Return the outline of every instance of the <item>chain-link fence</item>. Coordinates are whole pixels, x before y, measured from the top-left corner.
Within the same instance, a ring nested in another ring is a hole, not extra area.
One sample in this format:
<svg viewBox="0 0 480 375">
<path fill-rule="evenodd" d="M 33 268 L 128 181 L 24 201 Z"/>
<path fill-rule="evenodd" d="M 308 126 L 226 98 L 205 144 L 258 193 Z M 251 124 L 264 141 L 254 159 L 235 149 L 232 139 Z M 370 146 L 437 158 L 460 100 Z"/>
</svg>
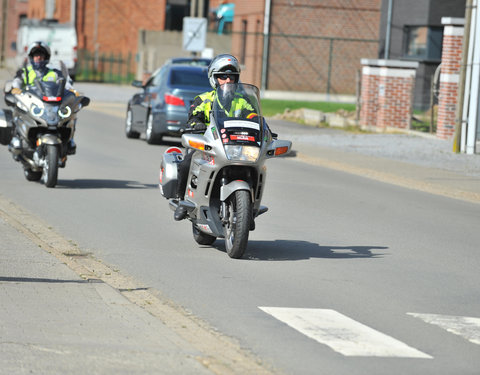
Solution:
<svg viewBox="0 0 480 375">
<path fill-rule="evenodd" d="M 355 94 L 356 88 L 356 75 L 361 66 L 360 59 L 365 58 L 377 58 L 378 40 L 315 36 L 279 35 L 270 35 L 270 44 L 267 83 L 267 89 L 272 90 L 316 92 L 330 94 Z"/>
<path fill-rule="evenodd" d="M 126 56 L 123 56 L 119 53 L 92 53 L 86 50 L 81 50 L 78 54 L 78 65 L 76 79 L 78 81 L 88 81 L 112 83 L 129 83 L 135 78 L 135 66 L 134 55 L 130 53 Z"/>
</svg>

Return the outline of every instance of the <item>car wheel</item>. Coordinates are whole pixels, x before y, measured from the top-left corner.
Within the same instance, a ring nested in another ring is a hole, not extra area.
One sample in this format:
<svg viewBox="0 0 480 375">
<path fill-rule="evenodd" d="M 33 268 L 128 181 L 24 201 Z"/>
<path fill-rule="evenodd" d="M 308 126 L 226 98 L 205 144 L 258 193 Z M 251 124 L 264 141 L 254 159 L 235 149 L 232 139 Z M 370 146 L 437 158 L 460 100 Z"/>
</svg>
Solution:
<svg viewBox="0 0 480 375">
<path fill-rule="evenodd" d="M 153 127 L 153 114 L 149 113 L 147 121 L 146 132 L 145 137 L 148 144 L 160 144 L 162 139 L 162 135 L 160 134 L 155 133 Z"/>
<path fill-rule="evenodd" d="M 127 138 L 135 138 L 133 139 L 139 138 L 140 134 L 141 133 L 132 130 L 132 122 L 133 124 L 132 116 L 132 112 L 130 108 L 128 108 L 126 116 L 125 127 L 125 133 Z"/>
</svg>

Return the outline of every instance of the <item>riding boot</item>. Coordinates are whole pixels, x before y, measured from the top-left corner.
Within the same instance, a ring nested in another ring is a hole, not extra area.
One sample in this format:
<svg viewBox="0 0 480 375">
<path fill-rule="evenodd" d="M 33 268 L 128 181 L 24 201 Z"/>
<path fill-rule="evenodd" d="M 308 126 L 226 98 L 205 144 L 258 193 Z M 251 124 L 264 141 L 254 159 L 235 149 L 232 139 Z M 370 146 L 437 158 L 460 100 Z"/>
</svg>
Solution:
<svg viewBox="0 0 480 375">
<path fill-rule="evenodd" d="M 70 139 L 67 144 L 67 155 L 74 155 L 76 152 L 76 144 L 73 139 Z"/>
</svg>

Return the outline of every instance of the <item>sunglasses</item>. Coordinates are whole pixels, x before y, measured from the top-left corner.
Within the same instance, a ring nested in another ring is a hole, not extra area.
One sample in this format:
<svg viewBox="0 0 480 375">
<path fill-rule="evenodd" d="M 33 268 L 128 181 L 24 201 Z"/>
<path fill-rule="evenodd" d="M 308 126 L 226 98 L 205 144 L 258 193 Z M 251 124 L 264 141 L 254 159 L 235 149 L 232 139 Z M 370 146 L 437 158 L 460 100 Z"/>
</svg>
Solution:
<svg viewBox="0 0 480 375">
<path fill-rule="evenodd" d="M 232 81 L 236 79 L 237 75 L 238 74 L 218 74 L 215 76 L 219 79 L 223 80 L 227 80 L 229 77 L 231 81 L 232 79 Z"/>
</svg>

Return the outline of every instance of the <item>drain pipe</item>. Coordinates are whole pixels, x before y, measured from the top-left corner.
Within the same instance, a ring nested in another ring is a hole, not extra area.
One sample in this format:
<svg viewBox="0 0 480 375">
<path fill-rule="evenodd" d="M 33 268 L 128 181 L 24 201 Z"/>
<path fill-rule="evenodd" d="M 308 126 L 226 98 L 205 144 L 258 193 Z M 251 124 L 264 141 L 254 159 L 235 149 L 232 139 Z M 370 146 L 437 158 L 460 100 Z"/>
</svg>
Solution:
<svg viewBox="0 0 480 375">
<path fill-rule="evenodd" d="M 393 0 L 388 0 L 388 11 L 387 20 L 386 33 L 385 48 L 384 55 L 384 59 L 388 60 L 389 59 L 390 51 L 390 46 L 391 32 L 392 22 L 393 4 Z"/>
<path fill-rule="evenodd" d="M 466 145 L 466 154 L 475 154 L 475 148 L 477 127 L 477 123 L 479 116 L 479 110 L 478 101 L 480 88 L 480 84 L 479 80 L 480 76 L 480 47 L 478 43 L 480 40 L 480 27 L 479 23 L 480 19 L 478 9 L 477 10 L 478 1 L 474 1 L 474 9 L 476 10 L 475 18 L 473 19 L 475 28 L 475 36 L 473 41 L 470 41 L 474 49 L 473 54 L 471 77 L 472 79 L 471 86 L 468 119 L 468 123 Z"/>
<path fill-rule="evenodd" d="M 459 95 L 457 102 L 456 131 L 454 139 L 454 152 L 466 153 L 467 127 L 471 85 L 471 75 L 473 54 L 476 28 L 474 23 L 476 18 L 476 0 L 467 0 L 465 25 L 464 34 L 464 39 L 462 55 L 462 63 L 460 80 Z M 472 6 L 475 2 L 475 7 Z"/>
</svg>

